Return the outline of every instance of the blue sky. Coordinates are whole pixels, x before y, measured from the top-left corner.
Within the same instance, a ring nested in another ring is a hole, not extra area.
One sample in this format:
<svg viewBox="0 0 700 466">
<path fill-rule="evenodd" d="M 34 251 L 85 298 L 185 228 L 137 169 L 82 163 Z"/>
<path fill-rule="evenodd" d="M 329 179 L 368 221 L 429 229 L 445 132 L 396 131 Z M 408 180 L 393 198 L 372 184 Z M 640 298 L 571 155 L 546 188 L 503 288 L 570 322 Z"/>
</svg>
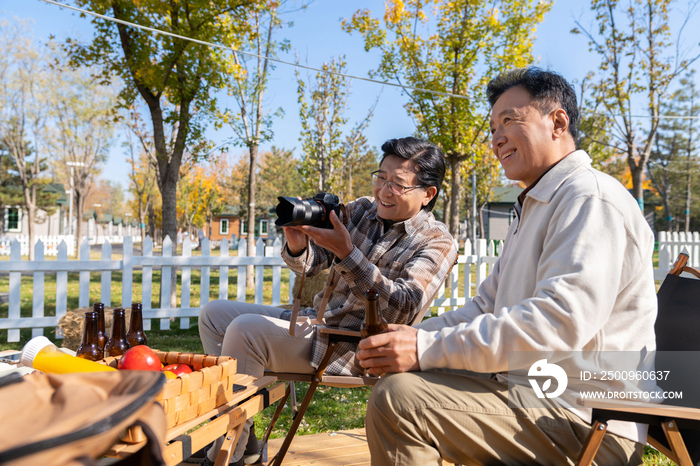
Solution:
<svg viewBox="0 0 700 466">
<path fill-rule="evenodd" d="M 291 40 L 292 53 L 279 57 L 293 62 L 295 51 L 303 63 L 316 67 L 340 54 L 346 54 L 348 74 L 366 77 L 369 70 L 376 68 L 379 55 L 365 52 L 359 34 L 349 35 L 340 30 L 340 20 L 351 16 L 358 8 L 367 8 L 377 16 L 383 14 L 384 0 L 343 1 L 339 0 L 317 0 L 305 10 L 293 14 L 294 27 L 283 31 L 283 36 Z M 557 71 L 571 82 L 580 81 L 588 72 L 597 69 L 597 57 L 589 52 L 586 39 L 581 35 L 572 35 L 569 31 L 575 26 L 574 21 L 578 19 L 586 26 L 593 25 L 588 1 L 558 0 L 537 30 L 534 53 L 539 66 Z M 386 139 L 406 136 L 414 133 L 414 125 L 403 108 L 406 99 L 397 88 L 355 80 L 352 84 L 349 106 L 346 115 L 351 125 L 362 119 L 379 95 L 380 97 L 374 116 L 366 134 L 371 144 L 379 147 Z M 60 39 L 70 36 L 88 40 L 92 36 L 89 18 L 80 18 L 78 14 L 38 0 L 0 0 L 0 17 L 7 20 L 15 17 L 32 19 L 36 40 L 46 40 L 51 33 Z M 299 135 L 298 108 L 294 67 L 279 64 L 272 76 L 267 100 L 271 107 L 285 108 L 286 118 L 276 120 L 273 129 L 275 134 L 274 139 L 266 148 L 273 144 L 287 149 L 296 148 L 295 155 L 299 155 Z M 115 143 L 102 176 L 120 182 L 125 189 L 128 185 L 127 168 L 122 147 Z M 230 131 L 223 130 L 216 132 L 212 130 L 208 136 L 218 143 L 230 137 Z M 698 43 L 697 32 L 693 31 L 694 43 Z M 232 147 L 232 152 L 237 153 L 242 149 Z"/>
</svg>

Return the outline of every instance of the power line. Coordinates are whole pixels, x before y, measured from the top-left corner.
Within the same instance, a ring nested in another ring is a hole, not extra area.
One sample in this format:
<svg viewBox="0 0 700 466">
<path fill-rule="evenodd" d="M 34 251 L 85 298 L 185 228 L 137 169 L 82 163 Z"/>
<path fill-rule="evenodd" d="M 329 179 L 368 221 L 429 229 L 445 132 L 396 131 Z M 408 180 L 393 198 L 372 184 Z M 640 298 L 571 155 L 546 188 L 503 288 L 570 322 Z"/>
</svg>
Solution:
<svg viewBox="0 0 700 466">
<path fill-rule="evenodd" d="M 315 71 L 378 84 L 400 88 L 406 91 L 411 90 L 449 97 L 467 99 L 467 96 L 460 95 L 393 83 L 385 81 L 381 81 L 317 68 L 290 62 L 267 56 L 243 51 L 231 47 L 200 40 L 140 25 L 86 10 L 57 2 L 53 0 L 41 0 L 43 2 L 66 8 L 106 20 L 117 23 L 155 33 L 199 44 L 230 51 L 253 57 L 260 58 L 283 64 Z"/>
<path fill-rule="evenodd" d="M 113 22 L 155 33 L 220 49 L 227 50 L 249 56 L 268 60 L 285 65 L 297 67 L 314 71 L 373 83 L 387 86 L 398 87 L 405 91 L 411 90 L 449 97 L 464 99 L 469 98 L 466 96 L 433 90 L 371 79 L 317 68 L 302 64 L 289 62 L 272 57 L 239 50 L 231 47 L 200 40 L 144 26 L 97 13 L 91 11 L 68 5 L 52 0 L 41 0 L 43 2 L 65 8 Z M 700 118 L 700 116 L 661 115 L 657 116 L 642 115 L 629 115 L 630 118 L 657 119 L 695 119 Z M 623 115 L 607 114 L 596 112 L 591 112 L 595 115 L 608 115 L 614 117 L 620 117 Z"/>
</svg>

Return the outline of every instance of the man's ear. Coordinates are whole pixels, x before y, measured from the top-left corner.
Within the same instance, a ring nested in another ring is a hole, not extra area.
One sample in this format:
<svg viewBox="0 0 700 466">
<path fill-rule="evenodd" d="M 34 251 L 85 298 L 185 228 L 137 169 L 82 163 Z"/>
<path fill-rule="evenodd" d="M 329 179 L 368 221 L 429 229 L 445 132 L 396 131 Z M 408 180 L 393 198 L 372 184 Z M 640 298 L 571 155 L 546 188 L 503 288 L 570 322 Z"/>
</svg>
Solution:
<svg viewBox="0 0 700 466">
<path fill-rule="evenodd" d="M 425 206 L 436 196 L 437 192 L 437 188 L 433 186 L 429 186 L 425 191 L 426 195 L 422 202 L 422 205 Z"/>
<path fill-rule="evenodd" d="M 559 138 L 568 133 L 569 118 L 565 110 L 560 107 L 552 112 L 553 128 L 553 135 L 555 138 Z"/>
</svg>

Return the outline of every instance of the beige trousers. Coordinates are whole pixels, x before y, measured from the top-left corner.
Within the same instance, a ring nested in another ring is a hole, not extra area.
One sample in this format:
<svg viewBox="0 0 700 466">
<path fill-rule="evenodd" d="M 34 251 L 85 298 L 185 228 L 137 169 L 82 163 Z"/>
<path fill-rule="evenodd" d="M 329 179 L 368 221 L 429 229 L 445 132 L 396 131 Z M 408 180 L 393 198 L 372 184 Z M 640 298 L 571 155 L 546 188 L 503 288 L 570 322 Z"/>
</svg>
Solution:
<svg viewBox="0 0 700 466">
<path fill-rule="evenodd" d="M 491 379 L 441 372 L 412 372 L 387 375 L 374 387 L 368 405 L 366 420 L 366 430 L 373 466 L 408 465 L 424 466 L 441 464 L 441 458 L 452 463 L 464 465 L 573 465 L 591 427 L 584 421 L 552 400 L 537 400 L 532 390 L 517 390 L 517 396 L 530 397 L 549 406 L 541 408 L 509 408 L 508 403 L 508 385 Z M 642 465 L 643 446 L 608 432 L 593 464 L 604 466 Z"/>
<path fill-rule="evenodd" d="M 289 335 L 289 321 L 278 318 L 284 310 L 273 306 L 258 305 L 224 300 L 215 300 L 202 307 L 199 317 L 199 333 L 206 354 L 231 356 L 237 359 L 237 372 L 262 377 L 265 369 L 279 372 L 314 373 L 315 369 L 310 364 L 313 341 L 313 332 L 310 326 L 297 326 L 295 338 Z M 235 462 L 243 456 L 252 420 L 247 421 L 231 461 Z M 217 441 L 209 451 L 208 458 L 214 462 L 224 438 Z"/>
</svg>

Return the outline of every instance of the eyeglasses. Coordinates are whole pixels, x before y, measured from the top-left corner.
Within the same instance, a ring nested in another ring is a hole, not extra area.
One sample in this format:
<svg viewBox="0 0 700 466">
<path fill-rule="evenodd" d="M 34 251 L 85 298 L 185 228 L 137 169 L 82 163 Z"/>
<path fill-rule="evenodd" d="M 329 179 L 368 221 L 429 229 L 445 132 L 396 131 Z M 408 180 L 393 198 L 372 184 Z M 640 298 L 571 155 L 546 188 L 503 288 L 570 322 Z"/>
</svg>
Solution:
<svg viewBox="0 0 700 466">
<path fill-rule="evenodd" d="M 401 196 L 410 190 L 418 188 L 426 188 L 422 185 L 412 186 L 407 187 L 393 182 L 388 180 L 377 172 L 374 172 L 371 174 L 374 186 L 380 189 L 387 185 L 388 185 L 390 190 L 396 195 Z"/>
</svg>

